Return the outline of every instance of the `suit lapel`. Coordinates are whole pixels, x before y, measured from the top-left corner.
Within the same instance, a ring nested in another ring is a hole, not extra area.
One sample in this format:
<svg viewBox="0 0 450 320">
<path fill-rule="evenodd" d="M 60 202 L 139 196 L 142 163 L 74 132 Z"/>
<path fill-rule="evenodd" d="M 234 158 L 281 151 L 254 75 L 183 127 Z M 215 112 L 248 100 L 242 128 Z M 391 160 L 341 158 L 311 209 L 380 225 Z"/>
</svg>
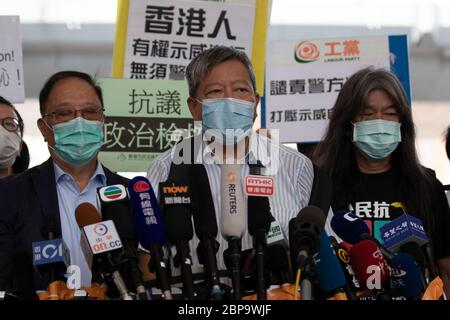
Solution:
<svg viewBox="0 0 450 320">
<path fill-rule="evenodd" d="M 32 182 L 35 190 L 38 197 L 41 209 L 42 215 L 53 215 L 56 220 L 58 226 L 61 232 L 61 227 L 59 207 L 53 163 L 51 159 L 48 160 L 38 167 L 36 169 L 31 175 Z"/>
</svg>

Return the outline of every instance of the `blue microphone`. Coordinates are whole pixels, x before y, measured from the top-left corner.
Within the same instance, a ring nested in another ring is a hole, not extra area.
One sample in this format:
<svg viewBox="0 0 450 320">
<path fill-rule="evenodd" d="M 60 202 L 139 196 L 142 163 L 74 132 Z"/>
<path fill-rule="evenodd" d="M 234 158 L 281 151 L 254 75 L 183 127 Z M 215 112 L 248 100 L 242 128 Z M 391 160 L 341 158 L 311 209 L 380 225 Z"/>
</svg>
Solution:
<svg viewBox="0 0 450 320">
<path fill-rule="evenodd" d="M 331 226 L 334 232 L 342 239 L 346 242 L 353 245 L 361 241 L 362 239 L 362 235 L 370 235 L 370 230 L 364 221 L 358 217 L 354 213 L 347 211 L 340 210 L 335 212 L 331 220 Z"/>
<path fill-rule="evenodd" d="M 319 285 L 325 293 L 330 293 L 335 294 L 343 291 L 346 286 L 346 278 L 339 261 L 333 249 L 328 236 L 324 230 L 321 235 L 319 251 L 317 255 L 316 254 L 314 258 Z"/>
<path fill-rule="evenodd" d="M 171 300 L 172 298 L 167 272 L 167 268 L 163 258 L 162 246 L 166 241 L 166 232 L 161 211 L 154 192 L 147 178 L 139 176 L 132 179 L 129 183 L 128 189 L 134 225 L 140 243 L 143 247 L 151 252 L 152 261 L 153 261 L 157 277 L 165 300 Z"/>
<path fill-rule="evenodd" d="M 422 277 L 420 269 L 415 260 L 411 255 L 404 253 L 398 253 L 394 255 L 390 265 L 393 270 L 391 279 L 392 287 L 397 290 L 398 294 L 408 299 L 418 299 L 423 289 L 421 278 Z"/>
<path fill-rule="evenodd" d="M 383 240 L 386 247 L 392 250 L 399 250 L 402 245 L 411 242 L 415 242 L 420 246 L 424 244 L 428 243 L 429 239 L 425 231 L 421 220 L 417 218 L 407 214 L 402 214 L 401 216 L 395 219 L 389 223 L 380 228 Z"/>
<path fill-rule="evenodd" d="M 55 239 L 35 242 L 32 243 L 33 260 L 33 264 L 44 279 L 45 278 L 50 283 L 60 279 L 64 279 L 64 275 L 66 271 L 67 266 L 70 265 L 70 256 L 64 242 L 60 237 Z"/>
</svg>

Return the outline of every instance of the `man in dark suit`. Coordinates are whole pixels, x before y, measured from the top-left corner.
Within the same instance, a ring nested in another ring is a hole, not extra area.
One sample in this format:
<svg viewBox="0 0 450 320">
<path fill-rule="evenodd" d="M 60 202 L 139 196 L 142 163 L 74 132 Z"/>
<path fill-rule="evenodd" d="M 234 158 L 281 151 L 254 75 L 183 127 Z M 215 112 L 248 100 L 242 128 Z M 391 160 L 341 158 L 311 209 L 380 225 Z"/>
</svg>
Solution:
<svg viewBox="0 0 450 320">
<path fill-rule="evenodd" d="M 35 290 L 45 289 L 47 284 L 32 267 L 32 242 L 45 240 L 41 230 L 54 224 L 57 236 L 62 237 L 70 252 L 71 263 L 79 266 L 81 270 L 81 284 L 89 287 L 91 280 L 90 268 L 80 248 L 80 231 L 75 218 L 75 209 L 80 203 L 89 202 L 98 208 L 96 197 L 97 188 L 113 184 L 127 184 L 128 180 L 113 173 L 99 163 L 97 155 L 104 141 L 103 125 L 104 121 L 102 93 L 91 77 L 84 73 L 73 71 L 64 71 L 55 74 L 48 79 L 40 93 L 39 99 L 41 116 L 37 124 L 47 144 L 51 157 L 44 163 L 28 170 L 17 176 L 0 179 L 0 290 L 16 290 L 23 298 L 32 298 Z"/>
</svg>

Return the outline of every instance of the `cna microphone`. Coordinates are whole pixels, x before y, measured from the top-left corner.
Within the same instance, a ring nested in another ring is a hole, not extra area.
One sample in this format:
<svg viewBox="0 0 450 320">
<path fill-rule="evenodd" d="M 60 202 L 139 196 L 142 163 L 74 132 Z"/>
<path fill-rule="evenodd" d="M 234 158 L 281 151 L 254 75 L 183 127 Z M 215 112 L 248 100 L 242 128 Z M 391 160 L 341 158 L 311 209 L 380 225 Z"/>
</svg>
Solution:
<svg viewBox="0 0 450 320">
<path fill-rule="evenodd" d="M 419 268 L 415 260 L 411 255 L 404 253 L 398 253 L 394 255 L 394 256 L 390 264 L 392 271 L 391 282 L 393 290 L 397 291 L 397 294 L 406 298 L 406 299 L 417 300 L 420 298 L 421 292 L 425 289 L 426 285 L 424 285 L 421 280 L 423 277 Z"/>
<path fill-rule="evenodd" d="M 266 300 L 265 270 L 264 265 L 265 265 L 264 252 L 267 245 L 267 235 L 270 229 L 271 223 L 274 219 L 271 213 L 268 197 L 248 196 L 248 231 L 253 237 L 253 245 L 255 250 L 256 264 L 256 278 L 257 300 Z"/>
<path fill-rule="evenodd" d="M 133 300 L 129 294 L 125 283 L 120 273 L 117 269 L 118 265 L 124 262 L 121 252 L 123 246 L 114 224 L 112 220 L 102 221 L 100 215 L 95 207 L 89 203 L 82 203 L 75 209 L 75 214 L 77 222 L 82 232 L 82 236 L 80 240 L 80 244 L 88 263 L 91 267 L 94 279 L 99 277 L 103 281 L 109 281 L 110 276 L 111 277 L 120 295 L 123 300 Z"/>
<path fill-rule="evenodd" d="M 296 218 L 291 220 L 289 224 L 291 244 L 291 253 L 293 261 L 296 263 L 294 270 L 303 270 L 303 276 L 301 282 L 301 300 L 313 300 L 311 279 L 312 277 L 312 256 L 318 252 L 320 245 L 320 239 L 325 223 L 325 215 L 321 209 L 315 206 L 308 206 L 302 209 L 301 209 Z"/>
<path fill-rule="evenodd" d="M 233 298 L 237 300 L 241 300 L 241 239 L 247 227 L 247 211 L 244 205 L 244 195 L 240 175 L 240 165 L 236 164 L 222 164 L 221 169 L 221 235 L 228 241 L 230 256 L 229 254 L 231 274 L 233 289 Z"/>
<path fill-rule="evenodd" d="M 180 266 L 183 285 L 183 294 L 186 300 L 193 300 L 195 296 L 194 289 L 192 271 L 192 260 L 190 256 L 189 242 L 193 237 L 193 231 L 191 213 L 191 196 L 189 182 L 189 165 L 179 164 L 181 165 L 172 165 L 169 177 L 167 181 L 159 184 L 163 216 L 166 227 L 168 241 L 176 246 L 177 252 L 174 263 L 177 267 Z"/>
<path fill-rule="evenodd" d="M 331 298 L 342 297 L 347 300 L 346 292 L 347 288 L 346 277 L 340 263 L 325 231 L 323 231 L 321 235 L 319 251 L 314 257 L 315 269 L 319 285 L 324 292 Z"/>
<path fill-rule="evenodd" d="M 384 287 L 388 284 L 389 276 L 389 268 L 377 243 L 372 240 L 362 240 L 353 246 L 350 251 L 350 260 L 357 279 L 360 285 L 364 288 L 370 290 L 375 293 L 377 299 L 384 300 L 388 300 L 392 299 Z"/>
<path fill-rule="evenodd" d="M 168 300 L 172 300 L 172 295 L 170 287 L 167 269 L 163 256 L 162 246 L 166 243 L 166 233 L 161 211 L 154 192 L 147 178 L 138 176 L 130 180 L 128 187 L 130 201 L 134 224 L 140 244 L 151 253 L 151 257 L 159 284 L 163 295 L 163 299 Z"/>
<path fill-rule="evenodd" d="M 150 298 L 144 284 L 142 273 L 139 268 L 139 261 L 137 251 L 138 243 L 133 224 L 129 204 L 126 186 L 119 184 L 98 188 L 97 193 L 97 198 L 101 208 L 102 220 L 112 220 L 119 234 L 122 243 L 126 261 L 126 265 L 129 269 L 128 271 L 130 280 L 139 300 L 149 300 Z"/>
<path fill-rule="evenodd" d="M 219 244 L 216 240 L 218 232 L 217 220 L 209 182 L 206 170 L 202 164 L 193 164 L 190 169 L 190 180 L 192 200 L 192 210 L 195 229 L 196 234 L 200 241 L 197 250 L 199 262 L 205 266 L 205 270 L 211 285 L 210 295 L 212 299 L 217 300 L 223 299 L 224 291 L 221 289 L 218 272 L 216 255 L 219 248 Z"/>
</svg>

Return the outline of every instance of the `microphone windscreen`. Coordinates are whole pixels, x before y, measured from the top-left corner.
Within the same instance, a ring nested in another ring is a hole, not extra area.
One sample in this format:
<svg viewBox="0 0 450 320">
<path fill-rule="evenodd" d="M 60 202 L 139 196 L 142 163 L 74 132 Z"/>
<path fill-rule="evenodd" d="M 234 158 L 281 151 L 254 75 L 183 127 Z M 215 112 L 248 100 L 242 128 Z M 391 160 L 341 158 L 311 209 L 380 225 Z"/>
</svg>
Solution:
<svg viewBox="0 0 450 320">
<path fill-rule="evenodd" d="M 165 222 L 167 238 L 169 242 L 174 243 L 180 241 L 189 241 L 193 236 L 192 215 L 191 187 L 189 183 L 189 169 L 190 165 L 181 164 L 171 166 L 169 177 L 166 182 L 159 184 L 161 199 L 161 204 L 164 222 Z"/>
<path fill-rule="evenodd" d="M 350 244 L 355 244 L 360 241 L 363 234 L 370 234 L 370 230 L 364 221 L 351 212 L 339 210 L 340 211 L 335 212 L 331 220 L 331 226 L 336 235 L 346 242 Z"/>
<path fill-rule="evenodd" d="M 45 214 L 43 223 L 40 231 L 43 238 L 47 239 L 50 235 L 54 238 L 59 236 L 59 234 L 58 236 L 59 230 L 56 219 L 53 215 L 46 215 Z"/>
<path fill-rule="evenodd" d="M 344 272 L 331 244 L 328 236 L 326 232 L 322 232 L 320 242 L 320 246 L 318 254 L 316 258 L 316 271 L 319 282 L 319 286 L 326 292 L 330 292 L 336 289 L 344 287 L 346 284 L 346 278 Z"/>
<path fill-rule="evenodd" d="M 135 229 L 141 245 L 148 250 L 150 250 L 150 245 L 155 243 L 164 244 L 166 240 L 165 226 L 163 221 L 162 214 L 153 189 L 150 184 L 147 178 L 138 176 L 132 179 L 129 183 L 128 189 L 129 191 L 130 201 Z"/>
<path fill-rule="evenodd" d="M 271 223 L 274 219 L 271 213 L 268 197 L 248 196 L 248 230 L 251 235 L 255 237 L 257 230 L 262 230 L 266 233 L 268 233 L 270 229 Z"/>
<path fill-rule="evenodd" d="M 80 228 L 80 229 L 88 225 L 94 224 L 98 223 L 102 221 L 101 217 L 96 208 L 91 203 L 85 202 L 86 203 L 82 203 L 76 208 L 75 213 L 76 220 Z"/>
<path fill-rule="evenodd" d="M 128 203 L 129 203 L 128 195 L 125 187 L 121 184 L 114 185 L 103 187 L 98 189 L 98 198 L 101 205 L 102 221 L 112 220 L 121 238 L 125 241 L 130 241 L 137 246 L 137 243 L 130 210 Z"/>
<path fill-rule="evenodd" d="M 422 290 L 421 273 L 419 268 L 416 262 L 412 256 L 408 254 L 402 253 L 396 253 L 391 262 L 391 266 L 393 270 L 392 283 L 394 288 L 396 288 L 401 296 L 408 298 L 412 298 L 417 299 L 420 295 Z"/>
<path fill-rule="evenodd" d="M 389 279 L 389 268 L 380 249 L 374 241 L 370 240 L 364 240 L 355 244 L 350 251 L 350 259 L 353 270 L 358 281 L 361 286 L 367 289 L 374 289 L 369 286 L 380 284 L 380 287 L 377 289 L 381 289 L 381 284 Z"/>
<path fill-rule="evenodd" d="M 190 171 L 190 178 L 192 202 L 192 210 L 195 232 L 200 240 L 204 237 L 216 239 L 218 231 L 216 216 L 216 214 L 209 181 L 206 170 L 203 165 L 192 165 Z"/>
<path fill-rule="evenodd" d="M 240 165 L 234 164 L 223 164 L 221 167 L 221 232 L 224 238 L 241 238 L 247 227 L 247 210 L 244 205 L 245 201 L 243 192 L 243 188 L 240 176 Z"/>
<path fill-rule="evenodd" d="M 293 226 L 294 229 L 292 234 L 293 240 L 292 238 L 293 243 L 296 248 L 307 248 L 314 253 L 318 251 L 320 243 L 321 234 L 324 228 L 326 218 L 325 215 L 321 209 L 315 206 L 308 206 L 302 209 L 301 209 L 294 221 Z"/>
</svg>

